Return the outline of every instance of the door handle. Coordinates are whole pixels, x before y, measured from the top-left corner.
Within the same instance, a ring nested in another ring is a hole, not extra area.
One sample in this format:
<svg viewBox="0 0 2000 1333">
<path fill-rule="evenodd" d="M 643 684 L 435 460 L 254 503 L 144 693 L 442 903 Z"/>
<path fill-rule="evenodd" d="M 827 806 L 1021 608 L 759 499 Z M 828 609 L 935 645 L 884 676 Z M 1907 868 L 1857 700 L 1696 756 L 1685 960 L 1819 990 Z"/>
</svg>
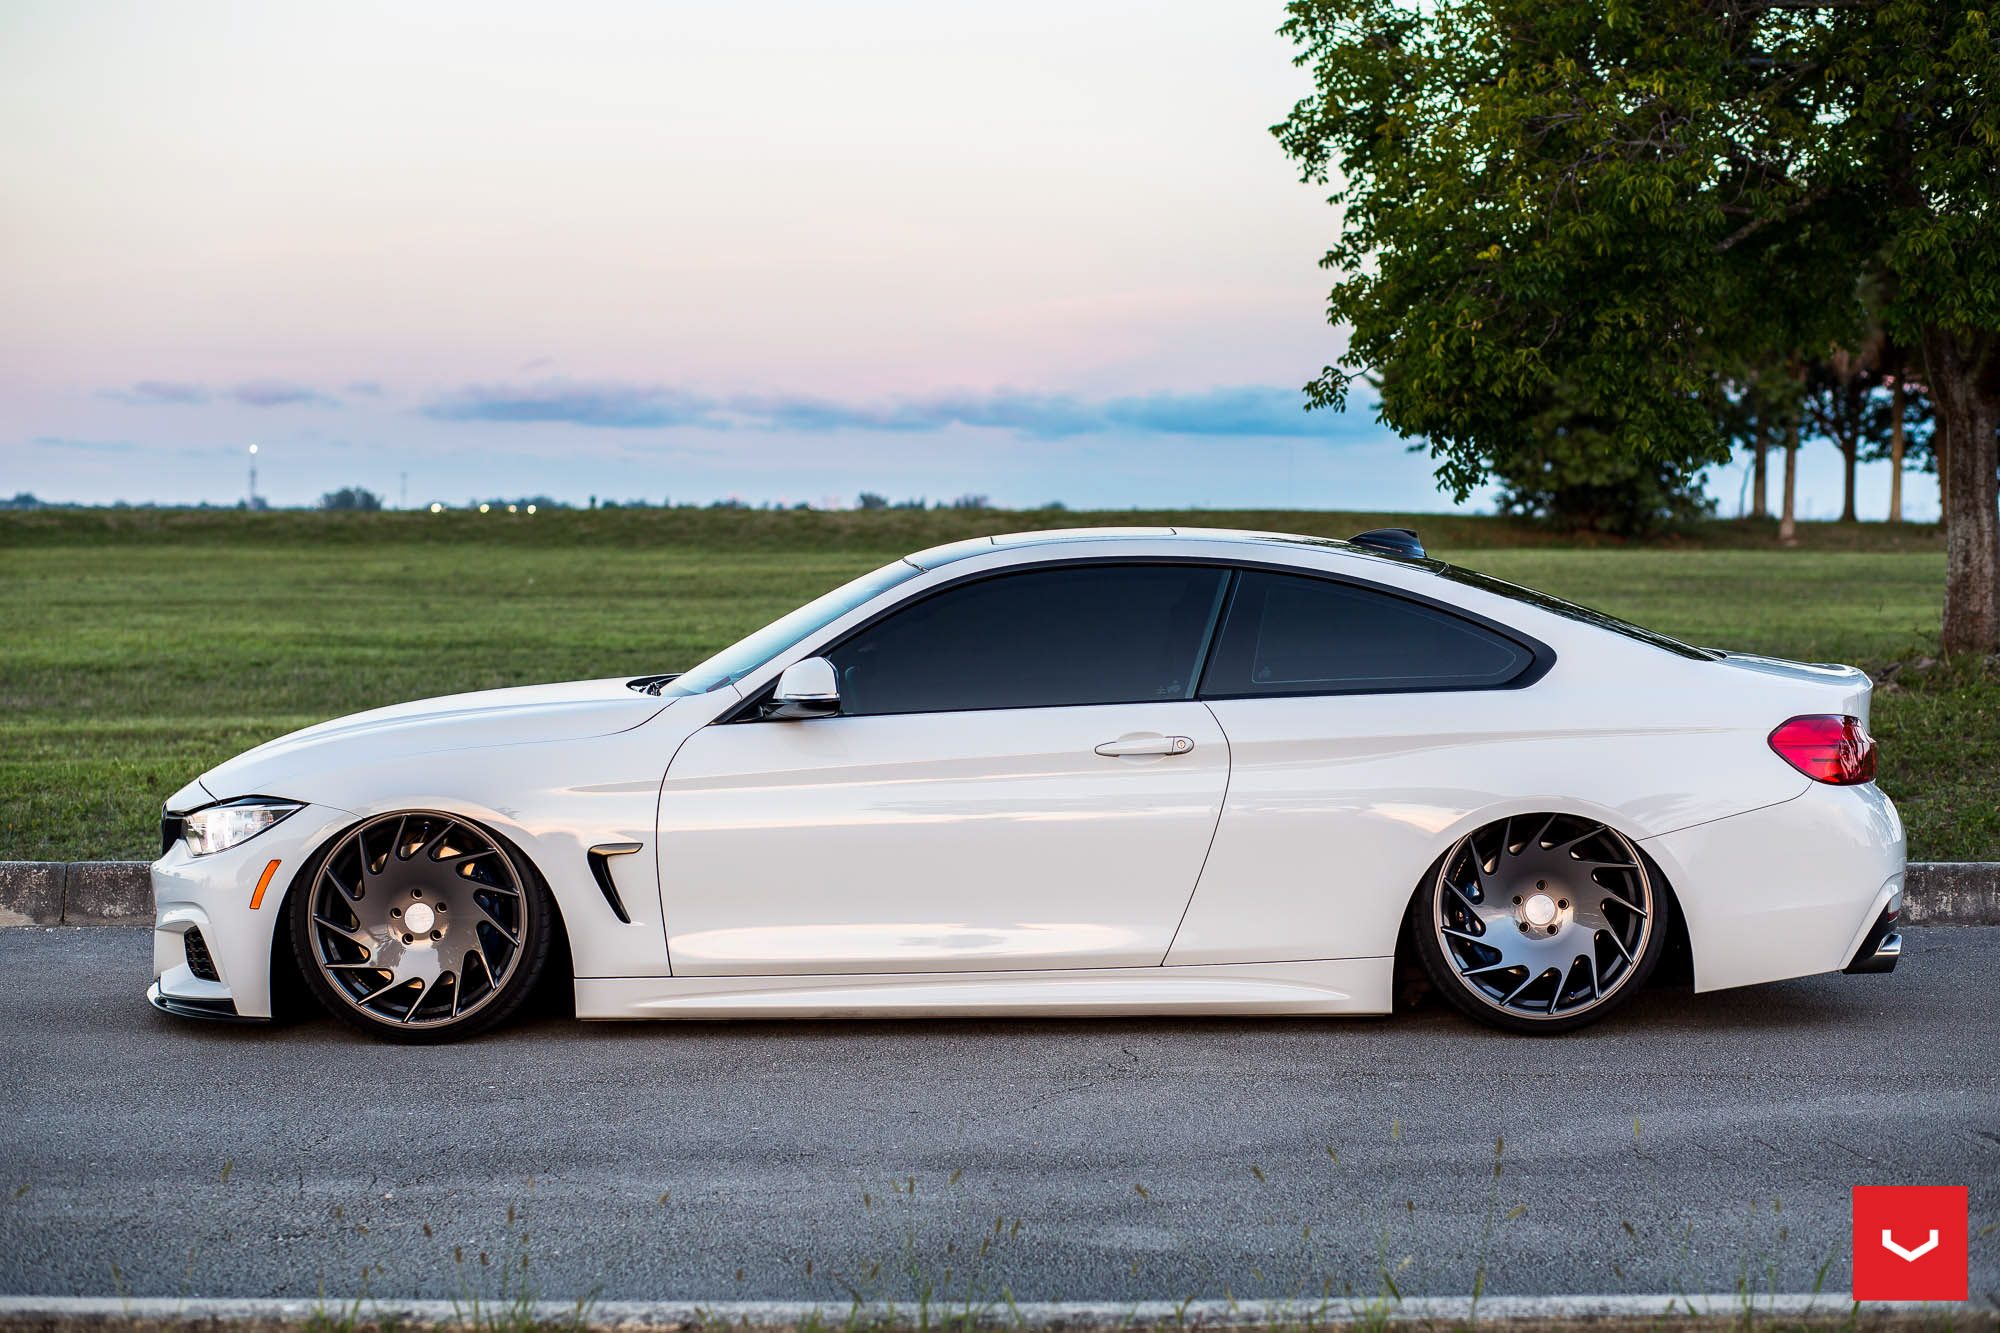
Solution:
<svg viewBox="0 0 2000 1333">
<path fill-rule="evenodd" d="M 1143 756 L 1170 756 L 1188 754 L 1194 747 L 1192 739 L 1185 736 L 1154 736 L 1132 736 L 1102 743 L 1094 747 L 1095 754 L 1110 757 Z"/>
</svg>

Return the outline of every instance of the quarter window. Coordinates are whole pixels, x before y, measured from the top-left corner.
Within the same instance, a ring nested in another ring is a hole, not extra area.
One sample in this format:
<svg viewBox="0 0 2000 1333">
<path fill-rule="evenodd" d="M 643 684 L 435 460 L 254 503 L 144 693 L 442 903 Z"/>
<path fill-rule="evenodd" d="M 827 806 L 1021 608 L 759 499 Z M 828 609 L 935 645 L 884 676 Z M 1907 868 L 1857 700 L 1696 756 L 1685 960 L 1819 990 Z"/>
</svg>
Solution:
<svg viewBox="0 0 2000 1333">
<path fill-rule="evenodd" d="M 1532 651 L 1509 638 L 1440 609 L 1386 593 L 1335 581 L 1243 570 L 1200 689 L 1204 697 L 1495 688 L 1512 681 L 1534 663 Z"/>
<path fill-rule="evenodd" d="M 864 629 L 829 654 L 840 674 L 842 714 L 869 715 L 1145 702 L 1193 698 L 1200 658 L 1219 612 L 1226 571 L 1200 565 L 1091 565 L 1006 574 L 947 589 Z"/>
</svg>

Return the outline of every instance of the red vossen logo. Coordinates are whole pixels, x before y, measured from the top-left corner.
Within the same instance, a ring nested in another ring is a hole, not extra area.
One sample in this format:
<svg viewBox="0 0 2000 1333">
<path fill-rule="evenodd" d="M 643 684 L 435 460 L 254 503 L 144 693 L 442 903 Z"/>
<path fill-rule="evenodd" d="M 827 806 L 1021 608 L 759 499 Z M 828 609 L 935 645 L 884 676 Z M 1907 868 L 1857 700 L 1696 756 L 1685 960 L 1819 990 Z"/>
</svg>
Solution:
<svg viewBox="0 0 2000 1333">
<path fill-rule="evenodd" d="M 1968 1292 L 1968 1189 L 1964 1187 L 1873 1187 L 1853 1188 L 1853 1299 L 1858 1300 L 1966 1300 Z"/>
</svg>

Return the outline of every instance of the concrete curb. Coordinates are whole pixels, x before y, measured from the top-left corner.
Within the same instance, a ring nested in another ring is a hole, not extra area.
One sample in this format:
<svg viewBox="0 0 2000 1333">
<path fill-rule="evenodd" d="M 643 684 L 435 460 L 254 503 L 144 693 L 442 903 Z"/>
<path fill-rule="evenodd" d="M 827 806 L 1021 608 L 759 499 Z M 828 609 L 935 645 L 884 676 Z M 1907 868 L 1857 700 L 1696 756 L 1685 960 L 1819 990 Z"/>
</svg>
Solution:
<svg viewBox="0 0 2000 1333">
<path fill-rule="evenodd" d="M 83 925 L 150 924 L 153 918 L 149 862 L 0 862 L 0 925 Z M 2000 862 L 1910 863 L 1906 878 L 1904 923 L 1910 925 L 2000 926 Z"/>
<path fill-rule="evenodd" d="M 1755 1318 L 1821 1316 L 1868 1323 L 1871 1317 L 1921 1315 L 1940 1321 L 1977 1314 L 1986 1307 L 1977 1302 L 1872 1301 L 1858 1307 L 1841 1292 L 1760 1294 L 1638 1294 L 1483 1297 L 1418 1297 L 1390 1300 L 1133 1302 L 1087 1301 L 1021 1302 L 999 1299 L 973 1305 L 870 1302 L 855 1304 L 779 1300 L 532 1302 L 523 1309 L 505 1301 L 479 1311 L 482 1329 L 499 1317 L 511 1324 L 518 1310 L 550 1328 L 705 1329 L 736 1327 L 796 1328 L 812 1319 L 829 1328 L 893 1326 L 1106 1329 L 1201 1326 L 1302 1326 L 1407 1324 L 1525 1323 L 1724 1319 L 1745 1327 Z M 181 1328 L 230 1322 L 298 1324 L 315 1318 L 335 1324 L 471 1325 L 471 1305 L 447 1300 L 150 1298 L 0 1296 L 0 1321 L 17 1326 L 32 1322 L 55 1328 L 115 1321 L 165 1322 Z"/>
</svg>

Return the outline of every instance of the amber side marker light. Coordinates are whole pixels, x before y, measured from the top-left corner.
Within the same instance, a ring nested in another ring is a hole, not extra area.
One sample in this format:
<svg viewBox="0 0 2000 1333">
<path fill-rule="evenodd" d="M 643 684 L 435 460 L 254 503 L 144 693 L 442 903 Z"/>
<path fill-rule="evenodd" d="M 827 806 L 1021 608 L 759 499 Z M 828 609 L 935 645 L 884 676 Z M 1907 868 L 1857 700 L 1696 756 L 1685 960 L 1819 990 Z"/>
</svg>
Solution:
<svg viewBox="0 0 2000 1333">
<path fill-rule="evenodd" d="M 1876 744 L 1857 717 L 1836 715 L 1812 715 L 1792 718 L 1773 731 L 1768 739 L 1772 749 L 1800 772 L 1813 780 L 1834 785 L 1854 785 L 1872 781 L 1876 774 Z"/>
<path fill-rule="evenodd" d="M 276 870 L 280 864 L 280 860 L 274 859 L 267 864 L 260 877 L 249 905 L 251 910 L 258 910 Z"/>
</svg>

